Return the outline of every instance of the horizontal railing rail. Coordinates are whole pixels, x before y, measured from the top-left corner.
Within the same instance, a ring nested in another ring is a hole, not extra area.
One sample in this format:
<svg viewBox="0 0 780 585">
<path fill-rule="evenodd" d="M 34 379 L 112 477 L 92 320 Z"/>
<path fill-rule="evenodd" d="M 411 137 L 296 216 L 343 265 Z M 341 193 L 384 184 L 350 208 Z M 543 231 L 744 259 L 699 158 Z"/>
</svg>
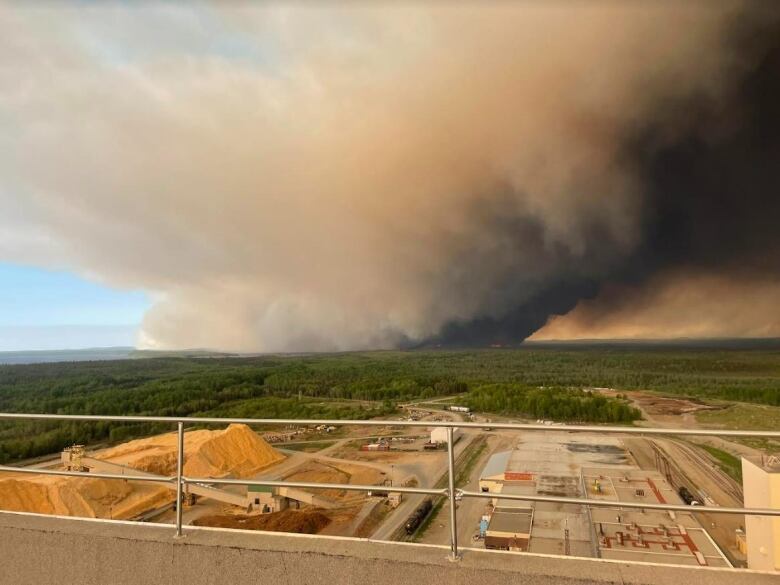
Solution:
<svg viewBox="0 0 780 585">
<path fill-rule="evenodd" d="M 143 422 L 202 424 L 290 425 L 365 426 L 386 426 L 463 428 L 503 430 L 552 431 L 622 434 L 672 435 L 780 438 L 780 431 L 709 429 L 677 429 L 673 428 L 564 424 L 558 423 L 549 425 L 543 424 L 491 422 L 484 422 L 381 420 L 307 419 L 280 419 L 197 417 L 130 416 L 114 415 L 80 415 L 9 413 L 0 413 L 0 420 L 44 420 L 142 423 Z"/>
<path fill-rule="evenodd" d="M 627 502 L 621 501 L 555 496 L 548 496 L 479 492 L 463 490 L 456 490 L 464 497 L 487 498 L 491 499 L 496 498 L 523 501 L 570 504 L 612 508 L 618 507 L 645 510 L 653 510 L 708 513 L 760 515 L 769 516 L 780 516 L 780 509 L 760 508 L 741 508 L 695 505 L 655 504 L 636 502 Z"/>
<path fill-rule="evenodd" d="M 182 483 L 187 484 L 201 484 L 251 486 L 278 487 L 285 487 L 328 490 L 337 489 L 348 491 L 383 491 L 413 494 L 434 495 L 447 495 L 448 491 L 446 488 L 423 488 L 399 486 L 388 486 L 310 482 L 302 482 L 279 480 L 235 479 L 210 479 L 182 477 Z"/>
<path fill-rule="evenodd" d="M 51 469 L 17 467 L 0 465 L 0 472 L 9 472 L 36 475 L 44 475 L 74 477 L 84 477 L 104 479 L 132 481 L 142 481 L 162 483 L 172 483 L 176 481 L 176 476 L 167 477 L 152 475 L 135 475 L 100 473 L 88 473 L 76 471 L 50 470 Z"/>
<path fill-rule="evenodd" d="M 467 491 L 455 487 L 454 429 L 501 430 L 641 435 L 780 438 L 780 431 L 701 429 L 686 429 L 560 424 L 537 424 L 502 422 L 423 421 L 313 419 L 281 419 L 139 416 L 0 413 L 0 421 L 25 420 L 142 423 L 150 422 L 176 424 L 177 442 L 176 475 L 171 477 L 152 475 L 133 475 L 56 470 L 37 467 L 19 467 L 0 465 L 0 472 L 89 478 L 174 484 L 176 489 L 176 536 L 183 536 L 182 507 L 183 493 L 187 485 L 230 486 L 256 486 L 368 492 L 383 491 L 445 497 L 449 499 L 450 533 L 450 559 L 459 559 L 456 501 L 462 497 L 556 503 L 598 507 L 747 515 L 780 517 L 780 509 L 768 508 L 743 508 L 670 504 L 654 504 L 616 500 Z M 447 428 L 447 464 L 448 486 L 443 488 L 369 485 L 257 479 L 209 478 L 184 476 L 184 424 L 190 425 L 235 424 L 257 425 L 334 426 L 379 426 L 441 428 Z"/>
</svg>

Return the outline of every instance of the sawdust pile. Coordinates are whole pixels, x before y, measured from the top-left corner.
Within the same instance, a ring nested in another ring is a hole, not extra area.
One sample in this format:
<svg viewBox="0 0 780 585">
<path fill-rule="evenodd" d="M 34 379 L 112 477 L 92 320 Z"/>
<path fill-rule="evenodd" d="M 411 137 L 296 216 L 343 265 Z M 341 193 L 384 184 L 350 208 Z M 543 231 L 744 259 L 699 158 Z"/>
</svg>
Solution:
<svg viewBox="0 0 780 585">
<path fill-rule="evenodd" d="M 54 477 L 48 476 L 32 477 L 19 475 L 0 480 L 0 509 L 72 516 L 123 519 L 130 518 L 146 510 L 160 506 L 171 500 L 171 491 L 158 485 L 148 484 L 131 484 L 125 481 L 88 478 Z"/>
<path fill-rule="evenodd" d="M 247 477 L 284 459 L 285 456 L 273 448 L 247 425 L 233 424 L 224 430 L 196 430 L 185 433 L 185 457 L 184 474 L 191 477 L 223 477 L 229 475 L 236 477 Z M 135 440 L 101 452 L 95 455 L 98 459 L 103 459 L 160 475 L 175 475 L 176 464 L 177 436 L 175 432 L 148 438 Z"/>
<path fill-rule="evenodd" d="M 315 534 L 327 527 L 331 520 L 327 515 L 317 510 L 305 510 L 301 511 L 288 509 L 283 511 L 259 516 L 239 515 L 219 515 L 205 516 L 197 519 L 192 523 L 197 526 L 203 526 L 240 529 Z"/>
<path fill-rule="evenodd" d="M 87 475 L 83 478 L 6 474 L 0 480 L 0 509 L 7 510 L 87 517 L 127 519 L 171 501 L 173 494 L 170 488 L 157 484 L 91 478 Z M 283 455 L 271 447 L 246 425 L 230 425 L 226 430 L 196 430 L 185 434 L 185 474 L 194 477 L 247 477 L 284 459 Z M 160 475 L 174 475 L 176 466 L 176 432 L 133 441 L 89 455 L 97 459 Z"/>
</svg>

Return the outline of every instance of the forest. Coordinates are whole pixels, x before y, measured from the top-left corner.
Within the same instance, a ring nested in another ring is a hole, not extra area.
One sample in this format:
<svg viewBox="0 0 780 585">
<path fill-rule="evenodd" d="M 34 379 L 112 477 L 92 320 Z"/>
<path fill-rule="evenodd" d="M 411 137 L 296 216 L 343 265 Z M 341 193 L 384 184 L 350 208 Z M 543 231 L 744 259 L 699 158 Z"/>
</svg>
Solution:
<svg viewBox="0 0 780 585">
<path fill-rule="evenodd" d="M 458 394 L 458 401 L 480 411 L 574 422 L 628 423 L 640 416 L 622 400 L 589 393 L 588 388 L 644 389 L 692 397 L 780 405 L 780 351 L 773 347 L 748 349 L 643 347 L 623 346 L 530 347 L 517 349 L 384 351 L 285 356 L 229 357 L 149 357 L 113 361 L 71 362 L 0 366 L 0 412 L 176 416 L 223 416 L 281 418 L 367 418 L 395 414 L 398 402 Z M 171 429 L 169 425 L 91 423 L 0 422 L 0 463 L 51 453 L 71 443 L 107 443 Z"/>
<path fill-rule="evenodd" d="M 607 398 L 602 395 L 585 390 L 561 388 L 537 388 L 521 387 L 515 384 L 493 384 L 475 387 L 458 402 L 477 412 L 489 412 L 508 415 L 524 415 L 539 419 L 548 419 L 562 421 L 608 423 L 628 423 L 641 418 L 641 412 L 622 400 Z"/>
</svg>

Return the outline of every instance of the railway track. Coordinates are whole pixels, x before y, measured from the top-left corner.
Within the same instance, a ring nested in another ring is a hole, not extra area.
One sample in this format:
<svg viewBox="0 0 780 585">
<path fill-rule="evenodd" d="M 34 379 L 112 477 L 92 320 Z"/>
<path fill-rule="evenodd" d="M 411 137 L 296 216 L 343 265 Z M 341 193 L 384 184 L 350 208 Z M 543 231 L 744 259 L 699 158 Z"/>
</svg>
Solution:
<svg viewBox="0 0 780 585">
<path fill-rule="evenodd" d="M 743 491 L 739 484 L 719 468 L 712 458 L 707 455 L 696 447 L 689 444 L 681 443 L 677 443 L 679 447 L 690 461 L 698 465 L 700 469 L 708 473 L 711 480 L 724 492 L 732 497 L 741 505 L 744 498 Z"/>
<path fill-rule="evenodd" d="M 704 492 L 716 505 L 724 505 L 741 506 L 743 501 L 743 495 L 741 487 L 737 482 L 723 472 L 711 458 L 694 446 L 677 440 L 656 440 L 650 440 L 654 447 L 664 454 L 667 462 L 672 470 L 672 483 L 677 487 L 684 484 L 696 493 Z"/>
</svg>

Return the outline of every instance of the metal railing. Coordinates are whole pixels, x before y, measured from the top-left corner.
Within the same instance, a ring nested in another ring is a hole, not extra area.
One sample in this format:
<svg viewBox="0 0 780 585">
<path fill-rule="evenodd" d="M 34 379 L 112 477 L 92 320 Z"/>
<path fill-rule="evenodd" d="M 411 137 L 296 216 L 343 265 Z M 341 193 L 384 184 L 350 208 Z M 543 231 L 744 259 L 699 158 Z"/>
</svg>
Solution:
<svg viewBox="0 0 780 585">
<path fill-rule="evenodd" d="M 492 499 L 498 497 L 502 499 L 579 505 L 598 507 L 644 509 L 722 514 L 737 514 L 780 517 L 780 509 L 768 508 L 740 508 L 713 506 L 695 506 L 668 504 L 652 504 L 611 500 L 552 496 L 527 495 L 460 490 L 455 487 L 455 455 L 453 428 L 529 431 L 643 435 L 780 438 L 780 431 L 749 431 L 702 429 L 680 429 L 583 425 L 553 425 L 510 423 L 478 423 L 443 421 L 341 420 L 300 419 L 204 418 L 141 416 L 65 415 L 9 413 L 0 413 L 0 420 L 35 420 L 146 423 L 150 422 L 175 424 L 177 428 L 177 456 L 176 475 L 171 477 L 101 473 L 89 473 L 89 477 L 102 479 L 165 483 L 174 483 L 176 487 L 176 508 L 175 537 L 183 536 L 182 505 L 183 492 L 188 484 L 235 485 L 316 489 L 335 489 L 366 492 L 377 490 L 377 485 L 342 484 L 251 479 L 225 479 L 188 477 L 184 475 L 184 424 L 210 425 L 214 424 L 363 426 L 442 427 L 447 429 L 447 462 L 448 484 L 447 488 L 413 487 L 393 487 L 388 491 L 446 497 L 449 501 L 450 536 L 450 560 L 460 559 L 457 529 L 457 513 L 456 500 L 463 497 Z M 82 472 L 17 467 L 0 465 L 0 472 L 61 476 L 84 477 Z"/>
</svg>

